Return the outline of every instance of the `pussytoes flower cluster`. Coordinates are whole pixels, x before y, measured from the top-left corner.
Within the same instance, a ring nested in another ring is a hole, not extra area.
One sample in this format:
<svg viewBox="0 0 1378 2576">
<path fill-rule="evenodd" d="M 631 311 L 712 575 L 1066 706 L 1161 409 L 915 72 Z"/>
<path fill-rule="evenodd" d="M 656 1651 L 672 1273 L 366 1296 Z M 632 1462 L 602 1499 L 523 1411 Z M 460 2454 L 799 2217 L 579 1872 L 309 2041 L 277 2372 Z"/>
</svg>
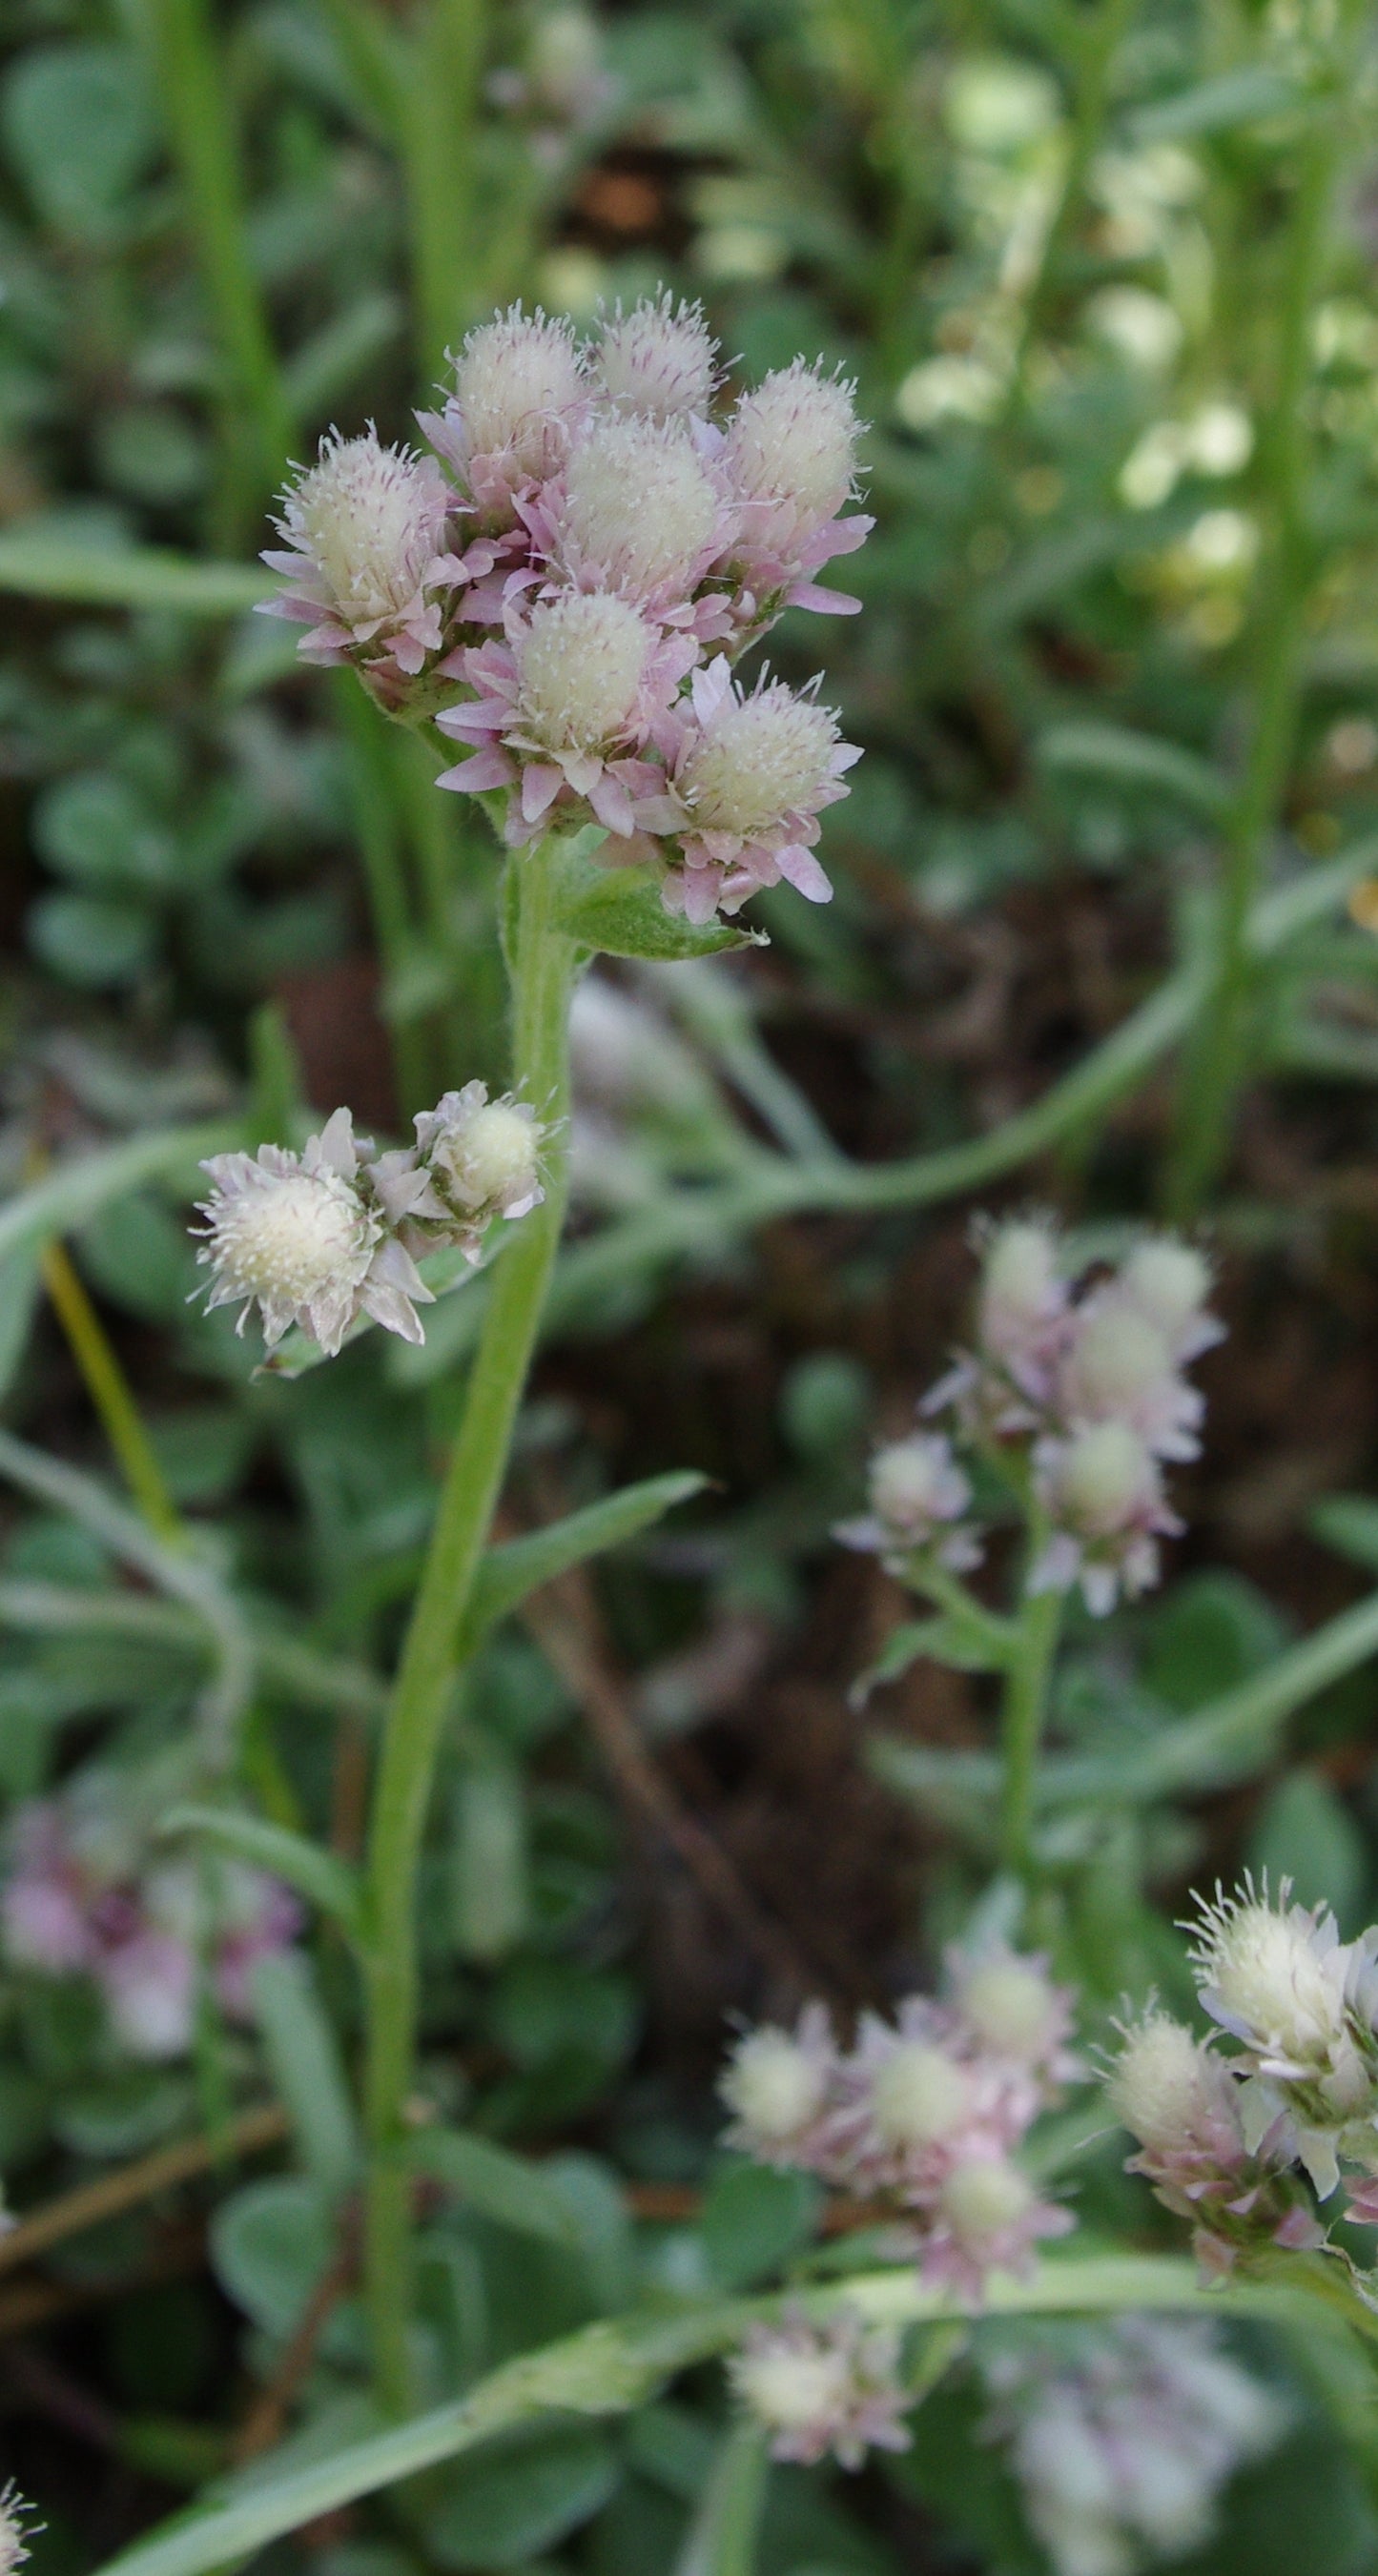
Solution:
<svg viewBox="0 0 1378 2576">
<path fill-rule="evenodd" d="M 1210 2324 L 1130 2314 L 1107 2328 L 1033 2339 L 985 2358 L 981 2374 L 994 2403 L 982 2427 L 984 2438 L 1002 2448 L 1021 2492 L 1025 2513 L 1057 2576 L 1127 2576 L 1205 2545 L 1217 2530 L 1224 2488 L 1235 2471 L 1273 2450 L 1287 2428 L 1288 2410 L 1280 2398 L 1231 2356 Z"/>
<path fill-rule="evenodd" d="M 512 308 L 467 336 L 441 410 L 419 416 L 434 457 L 332 434 L 283 499 L 282 549 L 265 557 L 288 581 L 274 612 L 309 621 L 308 658 L 350 662 L 389 712 L 432 716 L 465 754 L 438 782 L 459 792 L 501 796 L 504 838 L 515 849 L 554 826 L 600 825 L 603 861 L 656 864 L 666 907 L 701 923 L 785 878 L 814 902 L 831 892 L 814 852 L 821 812 L 840 796 L 855 753 L 814 695 L 765 678 L 744 695 L 732 677 L 735 661 L 790 605 L 840 613 L 859 603 L 817 583 L 823 565 L 861 543 L 872 522 L 850 511 L 859 428 L 850 384 L 800 359 L 721 411 L 719 354 L 700 311 L 663 294 L 604 316 L 586 345 L 565 321 Z"/>
<path fill-rule="evenodd" d="M 764 2163 L 814 2172 L 834 2189 L 893 2208 L 925 2278 L 978 2302 L 990 2271 L 1026 2271 L 1039 2239 L 1064 2233 L 1073 2223 L 1067 2212 L 1044 2199 L 1016 2158 L 1033 2120 L 1083 2071 L 1070 2049 L 1071 1997 L 1048 1977 L 1045 1961 L 992 1944 L 974 1952 L 950 1951 L 943 1995 L 907 1997 L 890 2020 L 864 2014 L 851 2048 L 841 2046 L 824 2006 L 808 2005 L 793 2033 L 770 2025 L 748 2031 L 737 2044 L 719 2087 L 732 2117 L 727 2140 Z"/>
<path fill-rule="evenodd" d="M 416 1117 L 414 1146 L 378 1154 L 371 1140 L 355 1137 L 350 1110 L 338 1109 L 300 1154 L 274 1145 L 212 1157 L 201 1165 L 214 1186 L 198 1212 L 206 1219 L 198 1261 L 209 1268 L 206 1309 L 238 1304 L 238 1332 L 257 1305 L 268 1351 L 296 1324 L 333 1357 L 360 1314 L 413 1344 L 425 1340 L 416 1305 L 435 1301 L 414 1265 L 417 1255 L 452 1244 L 476 1264 L 487 1226 L 496 1219 L 516 1220 L 542 1200 L 538 1160 L 544 1132 L 530 1107 L 510 1098 L 490 1102 L 485 1085 L 475 1081 Z"/>
<path fill-rule="evenodd" d="M 9 1965 L 49 1976 L 90 1978 L 101 1993 L 114 2039 L 135 2058 L 166 2061 L 183 2055 L 191 2044 L 198 1982 L 205 1960 L 219 2007 L 233 2020 L 251 2017 L 251 1973 L 259 1959 L 290 1944 L 300 1927 L 300 1907 L 283 1882 L 238 1861 L 220 1860 L 204 1872 L 188 1859 L 153 1857 L 146 1820 L 112 1773 L 81 1773 L 55 1796 L 23 1802 L 12 1819 L 0 1906 L 0 1942 Z"/>
<path fill-rule="evenodd" d="M 1343 2186 L 1344 2216 L 1369 2225 L 1378 2217 L 1378 1926 L 1345 1943 L 1328 1908 L 1295 1905 L 1285 1880 L 1276 1895 L 1247 1878 L 1231 1896 L 1219 1888 L 1186 1927 L 1196 1935 L 1191 1961 L 1203 2007 L 1221 2035 L 1204 2042 L 1156 2010 L 1128 2032 L 1108 2082 L 1116 2114 L 1141 2142 L 1132 2167 L 1146 2174 L 1165 2203 L 1194 2222 L 1198 2254 L 1214 2272 L 1267 2242 L 1305 2248 L 1325 2240 L 1310 2194 L 1324 2206 Z"/>
<path fill-rule="evenodd" d="M 831 2455 L 844 2469 L 859 2469 L 868 2449 L 905 2450 L 911 2441 L 902 2419 L 911 2401 L 898 2375 L 900 2336 L 892 2329 L 870 2327 L 855 2311 L 844 2309 L 815 2326 L 801 2313 L 788 2314 L 778 2325 L 755 2325 L 728 2364 L 728 2376 L 739 2402 L 765 2435 L 770 2457 L 778 2462 L 812 2465 Z"/>
<path fill-rule="evenodd" d="M 957 1454 L 983 1455 L 1001 1469 L 1034 1517 L 1040 1539 L 1027 1576 L 1030 1591 L 1079 1589 L 1091 1613 L 1104 1616 L 1122 1595 L 1134 1598 L 1159 1580 L 1161 1538 L 1181 1531 L 1165 1491 L 1164 1464 L 1197 1455 L 1204 1399 L 1183 1372 L 1222 1335 L 1207 1307 L 1210 1270 L 1197 1250 L 1171 1236 L 1147 1236 L 1113 1269 L 1071 1275 L 1055 1227 L 1043 1219 L 1020 1219 L 984 1230 L 974 1345 L 928 1395 L 920 1411 L 930 1422 L 946 1415 L 952 1430 L 919 1433 L 881 1449 L 871 1463 L 868 1515 L 837 1530 L 844 1543 L 877 1551 L 894 1571 L 922 1586 L 926 1567 L 958 1572 L 980 1561 L 983 1534 L 970 1517 L 973 1485 Z"/>
<path fill-rule="evenodd" d="M 29 2539 L 44 2526 L 34 2521 L 32 2508 L 22 2496 L 11 2478 L 0 2490 L 0 2576 L 12 2576 L 12 2571 L 30 2558 Z"/>
</svg>

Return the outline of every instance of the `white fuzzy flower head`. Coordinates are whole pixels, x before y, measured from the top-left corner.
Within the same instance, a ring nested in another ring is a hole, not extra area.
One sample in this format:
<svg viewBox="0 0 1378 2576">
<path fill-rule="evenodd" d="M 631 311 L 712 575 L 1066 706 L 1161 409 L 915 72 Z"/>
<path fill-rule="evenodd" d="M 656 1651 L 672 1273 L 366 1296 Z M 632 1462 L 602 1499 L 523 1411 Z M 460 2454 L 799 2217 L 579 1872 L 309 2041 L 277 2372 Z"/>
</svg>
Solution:
<svg viewBox="0 0 1378 2576">
<path fill-rule="evenodd" d="M 1130 1254 L 1119 1272 L 1120 1285 L 1136 1307 L 1173 1343 L 1204 1307 L 1211 1288 L 1210 1265 L 1198 1250 L 1169 1235 L 1145 1239 Z"/>
<path fill-rule="evenodd" d="M 468 334 L 456 362 L 456 403 L 470 457 L 505 456 L 514 479 L 537 479 L 551 472 L 566 451 L 566 418 L 577 410 L 587 394 L 584 373 L 570 324 L 539 312 L 529 317 L 517 305 Z"/>
<path fill-rule="evenodd" d="M 569 460 L 558 518 L 561 544 L 571 561 L 596 568 L 611 588 L 639 598 L 691 585 L 719 526 L 720 498 L 683 425 L 634 415 L 598 419 L 576 446 Z"/>
<path fill-rule="evenodd" d="M 885 1528 L 898 1536 L 922 1539 L 935 1522 L 952 1520 L 964 1511 L 971 1498 L 970 1481 L 952 1459 L 950 1444 L 943 1436 L 919 1433 L 881 1448 L 872 1458 L 868 1478 L 868 1497 L 874 1512 Z"/>
<path fill-rule="evenodd" d="M 709 725 L 692 741 L 676 778 L 680 795 L 692 814 L 694 830 L 747 836 L 770 829 L 791 812 L 810 812 L 832 777 L 831 758 L 839 739 L 835 714 L 777 680 L 760 685 L 746 698 L 726 697 Z"/>
<path fill-rule="evenodd" d="M 759 388 L 743 397 L 727 431 L 726 462 L 735 489 L 748 501 L 784 505 L 796 536 L 814 531 L 838 513 L 851 492 L 859 430 L 852 385 L 800 360 L 767 376 Z"/>
<path fill-rule="evenodd" d="M 659 421 L 708 414 L 717 382 L 717 348 L 698 305 L 677 304 L 667 290 L 657 298 L 641 299 L 625 317 L 620 309 L 603 321 L 595 364 L 603 391 L 623 408 Z"/>
<path fill-rule="evenodd" d="M 1225 2078 L 1220 2064 L 1186 2026 L 1161 2011 L 1151 2011 L 1124 2034 L 1124 2044 L 1107 2077 L 1107 2095 L 1116 2119 L 1151 2152 L 1169 2153 L 1203 2137 L 1218 2107 Z"/>
<path fill-rule="evenodd" d="M 985 1354 L 1009 1368 L 1019 1382 L 1042 1390 L 1042 1371 L 1067 1304 L 1065 1285 L 1059 1274 L 1057 1237 L 1050 1224 L 1034 1219 L 1016 1219 L 997 1226 L 985 1238 L 977 1312 L 977 1335 Z"/>
<path fill-rule="evenodd" d="M 844 2467 L 859 2468 L 868 2448 L 903 2450 L 910 2439 L 901 2419 L 909 2401 L 898 2375 L 899 2337 L 892 2329 L 868 2329 L 861 2317 L 845 2309 L 816 2327 L 792 2312 L 778 2325 L 752 2327 L 727 2367 L 735 2395 L 766 2436 L 772 2459 L 810 2464 L 831 2453 Z"/>
<path fill-rule="evenodd" d="M 734 2361 L 732 2376 L 739 2395 L 763 2428 L 772 2433 L 797 2434 L 836 2415 L 846 2395 L 849 2374 L 846 2355 L 821 2345 L 805 2348 L 777 2341 L 774 2346 L 744 2353 Z"/>
<path fill-rule="evenodd" d="M 369 1270 L 382 1229 L 348 1178 L 325 1164 L 311 1170 L 295 1156 L 266 1146 L 255 1161 L 245 1154 L 221 1155 L 205 1166 L 217 1186 L 202 1208 L 207 1241 L 198 1258 L 214 1276 L 207 1307 L 236 1303 L 242 1306 L 237 1329 L 242 1332 L 251 1304 L 261 1309 L 266 1346 L 271 1349 L 294 1321 L 300 1321 L 326 1349 L 338 1348 L 357 1293 Z"/>
<path fill-rule="evenodd" d="M 652 632 L 633 605 L 607 592 L 569 593 L 537 605 L 514 650 L 520 677 L 519 719 L 527 736 L 544 749 L 595 752 L 625 733 L 635 709 L 652 647 Z"/>
<path fill-rule="evenodd" d="M 720 2094 L 746 2136 L 755 2137 L 766 2147 L 782 2144 L 808 2127 L 822 2110 L 828 2087 L 829 2066 L 826 2056 L 776 2026 L 766 2025 L 747 2033 L 738 2043 L 720 2082 Z"/>
<path fill-rule="evenodd" d="M 964 1963 L 957 1982 L 955 2000 L 962 2017 L 981 2045 L 999 2056 L 1030 2065 L 1039 2063 L 1062 2028 L 1064 2012 L 1061 1996 L 1038 1964 L 1008 1952 Z"/>
<path fill-rule="evenodd" d="M 1037 2205 L 1034 2186 L 1020 2169 L 1003 2158 L 982 2157 L 956 2164 L 942 2184 L 939 2196 L 941 2211 L 959 2244 L 978 2262 L 983 2251 L 1022 2226 Z"/>
<path fill-rule="evenodd" d="M 10 2576 L 31 2554 L 26 2542 L 41 2527 L 30 2519 L 32 2511 L 10 2479 L 0 2491 L 0 2576 Z"/>
<path fill-rule="evenodd" d="M 1323 2071 L 1347 2044 L 1344 1983 L 1347 1954 L 1340 1948 L 1333 1916 L 1288 1904 L 1290 1886 L 1284 1881 L 1276 1907 L 1248 1881 L 1230 1898 L 1218 1888 L 1214 1903 L 1201 1903 L 1192 1962 L 1208 2012 L 1282 2072 Z"/>
<path fill-rule="evenodd" d="M 467 1206 L 475 1208 L 488 1203 L 510 1209 L 519 1201 L 529 1206 L 536 1195 L 540 1132 L 530 1108 L 516 1101 L 502 1100 L 484 1105 L 465 1121 L 441 1132 L 433 1148 L 432 1159 L 455 1195 Z"/>
<path fill-rule="evenodd" d="M 965 2069 L 938 2047 L 919 2041 L 903 2041 L 878 2065 L 870 2086 L 870 2111 L 876 2131 L 886 2146 L 900 2150 L 932 2146 L 958 2132 L 971 2110 L 971 2080 Z"/>
<path fill-rule="evenodd" d="M 349 626 L 359 626 L 403 615 L 413 603 L 441 543 L 446 511 L 446 492 L 434 463 L 400 447 L 382 445 L 372 427 L 363 435 L 347 440 L 332 432 L 322 440 L 318 460 L 284 496 L 283 532 L 312 560 L 332 605 Z"/>
<path fill-rule="evenodd" d="M 1050 1499 L 1058 1517 L 1089 1538 L 1113 1535 L 1133 1521 L 1158 1483 L 1155 1465 L 1141 1436 L 1126 1424 L 1111 1420 L 1090 1425 L 1061 1446 L 1050 1476 Z"/>
<path fill-rule="evenodd" d="M 1096 1422 L 1118 1416 L 1133 1419 L 1146 1397 L 1173 1375 L 1173 1354 L 1164 1334 L 1150 1316 L 1117 1295 L 1088 1310 L 1079 1319 L 1065 1374 L 1063 1394 L 1072 1416 Z"/>
</svg>

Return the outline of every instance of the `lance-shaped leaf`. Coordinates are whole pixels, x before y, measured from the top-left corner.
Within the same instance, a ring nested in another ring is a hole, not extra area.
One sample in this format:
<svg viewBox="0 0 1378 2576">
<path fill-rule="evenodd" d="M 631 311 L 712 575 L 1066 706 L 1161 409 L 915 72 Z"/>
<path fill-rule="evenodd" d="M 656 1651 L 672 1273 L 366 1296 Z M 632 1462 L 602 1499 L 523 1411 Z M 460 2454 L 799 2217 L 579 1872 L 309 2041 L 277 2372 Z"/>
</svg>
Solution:
<svg viewBox="0 0 1378 2576">
<path fill-rule="evenodd" d="M 514 2232 L 576 2251 L 581 2241 L 577 2216 L 571 2204 L 551 2179 L 529 2160 L 472 2133 L 440 2128 L 423 2131 L 412 2145 L 412 2160 L 416 2169 L 435 2178 L 483 2216 Z"/>
<path fill-rule="evenodd" d="M 192 1833 L 205 1835 L 231 1854 L 284 1880 L 313 1906 L 329 1914 L 356 1943 L 363 1939 L 364 1913 L 361 1887 L 354 1871 L 342 1859 L 291 1830 L 230 1808 L 184 1803 L 170 1809 L 162 1827 L 167 1834 Z"/>
<path fill-rule="evenodd" d="M 704 1488 L 709 1479 L 695 1471 L 676 1471 L 642 1481 L 539 1530 L 489 1548 L 478 1569 L 462 1633 L 462 1655 L 470 1655 L 489 1629 L 535 1590 L 575 1566 L 630 1539 Z"/>
<path fill-rule="evenodd" d="M 225 616 L 244 612 L 270 595 L 275 586 L 272 576 L 256 567 L 232 562 L 199 560 L 160 549 L 112 546 L 100 549 L 47 534 L 37 526 L 0 538 L 0 590 L 91 606 L 110 606 L 144 610 L 171 609 L 194 615 Z"/>
<path fill-rule="evenodd" d="M 1156 789 L 1212 819 L 1218 819 L 1229 803 L 1230 787 L 1208 763 L 1180 745 L 1122 727 L 1097 723 L 1070 723 L 1050 728 L 1038 743 L 1038 755 L 1044 766 L 1065 774 L 1092 777 L 1127 786 Z"/>
<path fill-rule="evenodd" d="M 331 2203 L 339 2200 L 350 2185 L 357 2165 L 357 2141 L 354 2120 L 334 2032 L 322 2005 L 308 1961 L 298 1950 L 272 1952 L 258 1961 L 251 1975 L 252 2002 L 277 2092 L 288 2115 L 302 2160 L 310 2177 Z"/>
<path fill-rule="evenodd" d="M 661 900 L 659 875 L 651 866 L 599 866 L 593 855 L 608 835 L 593 827 L 570 838 L 561 853 L 556 901 L 559 927 L 581 947 L 610 954 L 668 961 L 693 958 L 764 943 L 762 935 L 716 920 L 698 926 L 666 910 Z"/>
</svg>

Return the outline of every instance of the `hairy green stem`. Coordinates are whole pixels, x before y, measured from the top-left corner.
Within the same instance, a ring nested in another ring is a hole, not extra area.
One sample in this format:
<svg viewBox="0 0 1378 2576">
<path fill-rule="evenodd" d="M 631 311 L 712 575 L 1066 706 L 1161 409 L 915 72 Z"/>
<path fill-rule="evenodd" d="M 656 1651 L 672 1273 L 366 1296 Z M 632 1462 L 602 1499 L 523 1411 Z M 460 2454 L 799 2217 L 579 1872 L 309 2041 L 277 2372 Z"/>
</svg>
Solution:
<svg viewBox="0 0 1378 2576">
<path fill-rule="evenodd" d="M 417 2011 L 416 1878 L 438 1747 L 451 1690 L 463 1618 L 502 1485 L 514 1423 L 537 1334 L 564 1214 L 568 1096 L 567 1023 L 575 951 L 553 922 L 556 841 L 531 847 L 515 865 L 516 919 L 512 960 L 515 1079 L 547 1128 L 545 1200 L 520 1226 L 501 1258 L 385 1725 L 373 1804 L 367 1862 L 370 1942 L 366 1969 L 367 2039 L 365 2095 L 371 2158 L 366 2220 L 366 2283 L 379 2399 L 390 2413 L 404 2412 L 411 2396 L 407 2338 L 411 2299 L 411 2229 L 404 2118 L 412 2077 Z"/>
<path fill-rule="evenodd" d="M 1003 1697 L 1001 1724 L 1003 1776 L 1001 1811 L 1001 1854 L 1003 1865 L 1028 1888 L 1034 1876 L 1033 1826 L 1037 1795 L 1037 1775 L 1051 1676 L 1064 1605 L 1061 1593 L 1049 1590 L 1030 1594 L 1024 1602 L 1010 1659 Z"/>
<path fill-rule="evenodd" d="M 1327 261 L 1330 211 L 1345 141 L 1345 117 L 1338 97 L 1315 105 L 1300 161 L 1291 213 L 1278 312 L 1274 384 L 1263 415 L 1262 481 L 1267 537 L 1251 613 L 1257 646 L 1250 739 L 1244 774 L 1228 820 L 1214 931 L 1210 994 L 1185 1068 L 1167 1187 L 1168 1210 L 1178 1222 L 1191 1222 L 1204 1203 L 1228 1156 L 1248 1052 L 1249 1001 L 1254 978 L 1247 931 L 1264 860 L 1279 818 L 1290 770 L 1300 709 L 1305 616 L 1317 564 L 1305 506 L 1312 450 L 1307 414 L 1311 324 Z"/>
</svg>

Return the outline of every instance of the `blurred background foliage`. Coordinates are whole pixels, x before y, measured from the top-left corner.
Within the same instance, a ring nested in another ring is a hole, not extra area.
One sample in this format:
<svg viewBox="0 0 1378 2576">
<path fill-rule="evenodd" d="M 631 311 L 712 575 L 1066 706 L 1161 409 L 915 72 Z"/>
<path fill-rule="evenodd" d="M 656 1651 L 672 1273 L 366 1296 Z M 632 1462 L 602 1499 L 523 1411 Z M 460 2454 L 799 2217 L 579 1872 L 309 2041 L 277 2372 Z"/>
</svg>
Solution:
<svg viewBox="0 0 1378 2576">
<path fill-rule="evenodd" d="M 514 1530 L 673 1466 L 713 1480 L 691 1509 L 495 1632 L 456 1707 L 429 1859 L 426 2098 L 494 2139 L 549 2147 L 573 2238 L 538 2246 L 503 2207 L 439 2215 L 427 2239 L 435 2385 L 443 2389 L 625 2296 L 629 2178 L 651 2278 L 745 2283 L 772 2269 L 809 2214 L 747 2207 L 714 2157 L 709 2079 L 725 2012 L 821 1991 L 846 2011 L 915 1980 L 988 1867 L 978 1821 L 874 1777 L 847 1690 L 897 1619 L 888 1579 L 828 1545 L 877 1428 L 895 1431 L 962 1324 L 968 1207 L 753 1223 L 728 1186 L 743 1132 L 877 1159 L 981 1132 L 1038 1095 L 1200 944 L 1234 782 L 1257 779 L 1256 856 L 1304 872 L 1378 833 L 1378 161 L 1366 158 L 1367 24 L 1296 0 L 707 0 L 677 9 L 394 0 L 10 0 L 0 41 L 0 750 L 7 1187 L 71 1152 L 189 1120 L 293 1138 L 340 1099 L 386 1134 L 445 1085 L 504 1063 L 492 852 L 411 743 L 249 613 L 272 495 L 329 424 L 402 437 L 465 329 L 517 295 L 581 319 L 664 282 L 699 297 L 744 382 L 804 350 L 857 376 L 876 533 L 854 570 L 865 613 L 826 630 L 826 692 L 867 754 L 824 836 L 837 896 L 818 914 L 782 890 L 754 907 L 773 943 L 745 969 L 604 975 L 578 1029 L 577 1225 L 508 1495 Z M 72 1353 L 94 1310 L 143 1406 L 160 1494 L 257 1640 L 242 1789 L 260 1814 L 357 1850 L 377 1696 L 427 1529 L 472 1309 L 440 1309 L 424 1354 L 364 1340 L 326 1374 L 264 1376 L 223 1315 L 199 1314 L 182 1214 L 191 1153 L 74 1229 L 66 1279 L 12 1251 L 0 1295 L 6 1422 L 85 1480 L 15 1504 L 0 1543 L 0 1787 L 18 1802 L 94 1765 L 165 1807 L 202 1673 L 176 1602 L 119 1581 L 113 1467 Z M 1358 868 L 1348 919 L 1309 935 L 1249 998 L 1250 1093 L 1209 1218 L 1233 1338 L 1206 1366 L 1215 1436 L 1190 1485 L 1194 1535 L 1164 1603 L 1076 1641 L 1058 1712 L 1065 1742 L 1128 1746 L 1259 1669 L 1378 1567 L 1378 1515 L 1352 1496 L 1374 1470 L 1378 891 Z M 34 2549 L 43 2576 L 84 2569 L 233 2453 L 329 2258 L 318 2133 L 298 2171 L 112 2210 L 1 2292 L 0 2431 L 50 2527 Z M 1075 1862 L 1071 1959 L 1097 2002 L 1182 1979 L 1162 1918 L 1191 1872 L 1266 1862 L 1361 1924 L 1377 1892 L 1371 1683 L 1340 1686 L 1213 1803 L 1101 1818 Z M 705 2469 L 714 2401 L 688 2399 L 450 2474 L 423 2543 L 323 2527 L 273 2557 L 330 2576 L 404 2576 L 413 2566 L 668 2576 Z M 260 2042 L 203 2009 L 185 2065 L 122 2057 L 84 1987 L 7 1971 L 0 1986 L 0 2169 L 21 2209 L 230 2116 L 264 2092 Z M 958 2396 L 909 2460 L 850 2489 L 785 2472 L 766 2528 L 761 2576 L 1043 2564 L 1011 2501 L 994 2502 Z M 1201 2570 L 1355 2576 L 1378 2563 L 1378 2523 L 1357 2471 L 1314 2417 Z M 1191 1191 L 1171 1078 L 1158 1075 L 1011 1189 L 1057 1202 L 1089 1251 Z M 982 1684 L 920 1664 L 877 1702 L 892 1740 L 979 1743 Z M 361 2329 L 343 2297 L 304 2366 L 315 2423 L 355 2406 Z M 350 1980 L 328 1929 L 314 1941 L 314 1982 L 351 2054 Z M 1112 2150 L 1087 2170 L 1082 2224 L 1116 2228 L 1130 2207 Z M 786 620 L 776 662 L 799 681 L 819 646 Z"/>
</svg>

